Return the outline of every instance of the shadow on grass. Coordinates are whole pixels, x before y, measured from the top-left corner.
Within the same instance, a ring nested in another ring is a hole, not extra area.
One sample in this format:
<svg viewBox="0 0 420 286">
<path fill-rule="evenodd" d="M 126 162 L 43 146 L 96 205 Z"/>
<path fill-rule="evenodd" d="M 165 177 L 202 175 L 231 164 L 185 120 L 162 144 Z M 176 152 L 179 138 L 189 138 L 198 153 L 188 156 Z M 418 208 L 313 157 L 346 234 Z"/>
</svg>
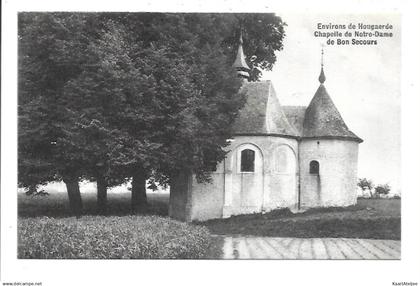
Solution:
<svg viewBox="0 0 420 286">
<path fill-rule="evenodd" d="M 18 195 L 18 217 L 42 217 L 61 218 L 74 216 L 70 210 L 66 193 L 55 193 L 42 197 L 32 197 L 21 194 Z M 88 194 L 82 194 L 83 208 L 82 215 L 119 216 L 125 216 L 134 214 L 131 209 L 131 193 L 115 194 L 108 194 L 108 203 L 106 212 L 102 212 L 97 209 L 96 200 L 96 195 L 90 193 Z M 136 212 L 136 214 L 167 216 L 168 214 L 168 194 L 163 194 L 153 193 L 148 195 L 148 208 L 140 212 Z"/>
<path fill-rule="evenodd" d="M 293 214 L 289 209 L 282 209 L 276 210 L 263 214 L 254 214 L 233 216 L 226 219 L 216 219 L 198 223 L 197 224 L 206 226 L 212 234 L 229 235 L 247 235 L 281 237 L 297 237 L 301 238 L 320 237 L 372 238 L 375 239 L 386 239 L 401 240 L 401 232 L 400 200 L 362 200 L 358 201 L 357 205 L 346 207 L 314 208 L 302 213 Z"/>
<path fill-rule="evenodd" d="M 378 218 L 376 219 L 320 219 L 301 221 L 290 221 L 271 220 L 267 221 L 255 220 L 251 220 L 247 222 L 237 223 L 228 222 L 222 223 L 201 223 L 205 226 L 214 234 L 233 235 L 249 235 L 273 237 L 294 237 L 303 238 L 334 237 L 357 238 L 386 239 L 401 240 L 401 222 L 400 218 Z"/>
</svg>

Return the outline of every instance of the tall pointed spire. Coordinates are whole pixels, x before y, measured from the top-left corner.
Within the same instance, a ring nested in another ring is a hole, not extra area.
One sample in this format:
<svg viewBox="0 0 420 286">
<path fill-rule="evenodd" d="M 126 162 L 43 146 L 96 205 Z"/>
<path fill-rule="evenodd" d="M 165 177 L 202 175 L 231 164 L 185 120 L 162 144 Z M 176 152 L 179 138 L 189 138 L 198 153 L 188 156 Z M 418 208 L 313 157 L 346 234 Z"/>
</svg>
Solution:
<svg viewBox="0 0 420 286">
<path fill-rule="evenodd" d="M 325 82 L 326 78 L 325 74 L 324 73 L 323 67 L 324 65 L 323 61 L 324 55 L 324 50 L 322 46 L 321 55 L 321 70 L 318 80 L 319 78 L 319 81 L 322 85 Z"/>
<path fill-rule="evenodd" d="M 310 103 L 306 109 L 303 124 L 303 138 L 341 138 L 347 140 L 353 140 L 359 143 L 364 141 L 356 135 L 348 128 L 328 93 L 323 83 L 324 83 L 326 79 L 323 68 L 324 64 L 324 50 L 322 47 L 321 56 L 321 72 L 319 76 L 320 85 Z"/>
<path fill-rule="evenodd" d="M 246 62 L 245 57 L 243 50 L 243 47 L 242 30 L 241 28 L 240 32 L 238 49 L 236 58 L 232 66 L 237 70 L 238 77 L 247 78 L 249 77 L 249 73 L 250 69 Z"/>
</svg>

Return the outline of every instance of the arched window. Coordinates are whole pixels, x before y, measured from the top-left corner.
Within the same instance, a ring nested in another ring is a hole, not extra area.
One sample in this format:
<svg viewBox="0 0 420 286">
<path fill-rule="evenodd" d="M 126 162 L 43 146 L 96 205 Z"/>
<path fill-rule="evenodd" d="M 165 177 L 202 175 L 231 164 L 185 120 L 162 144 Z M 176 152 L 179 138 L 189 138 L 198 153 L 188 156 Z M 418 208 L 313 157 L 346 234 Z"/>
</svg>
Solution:
<svg viewBox="0 0 420 286">
<path fill-rule="evenodd" d="M 319 174 L 319 162 L 314 160 L 315 161 L 311 161 L 310 164 L 309 168 L 310 167 L 309 173 L 312 174 Z"/>
<path fill-rule="evenodd" d="M 241 151 L 241 172 L 254 172 L 255 168 L 255 153 L 254 151 L 249 149 L 246 149 Z"/>
</svg>

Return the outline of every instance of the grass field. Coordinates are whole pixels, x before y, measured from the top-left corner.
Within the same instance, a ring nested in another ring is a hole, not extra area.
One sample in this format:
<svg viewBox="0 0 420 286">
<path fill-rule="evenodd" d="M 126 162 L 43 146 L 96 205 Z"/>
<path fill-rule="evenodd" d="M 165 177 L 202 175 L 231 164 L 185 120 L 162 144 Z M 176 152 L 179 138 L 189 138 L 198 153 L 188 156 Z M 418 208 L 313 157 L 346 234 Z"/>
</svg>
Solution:
<svg viewBox="0 0 420 286">
<path fill-rule="evenodd" d="M 172 259 L 176 258 L 189 259 L 205 258 L 208 250 L 212 243 L 212 237 L 206 228 L 192 225 L 159 216 L 126 216 L 122 217 L 112 216 L 103 217 L 97 216 L 84 216 L 77 219 L 73 217 L 63 218 L 20 218 L 18 224 L 18 257 L 28 259 L 81 259 L 113 259 L 117 258 L 136 259 Z"/>
<path fill-rule="evenodd" d="M 277 210 L 264 214 L 243 215 L 191 224 L 184 223 L 168 218 L 169 192 L 148 193 L 149 208 L 146 214 L 132 216 L 130 208 L 130 192 L 109 192 L 107 216 L 99 215 L 96 210 L 96 193 L 82 193 L 84 215 L 80 220 L 72 217 L 69 209 L 67 194 L 63 192 L 51 192 L 49 196 L 30 197 L 22 193 L 18 193 L 19 258 L 185 258 L 218 257 L 221 243 L 213 234 L 230 235 L 246 235 L 292 237 L 336 237 L 390 239 L 399 240 L 401 236 L 401 201 L 397 199 L 359 199 L 357 205 L 343 208 L 328 208 L 312 209 L 302 213 L 294 214 L 285 209 Z M 79 248 L 74 245 L 85 247 Z"/>
<path fill-rule="evenodd" d="M 357 205 L 348 207 L 328 208 L 311 209 L 303 213 L 294 214 L 285 209 L 277 210 L 264 214 L 241 215 L 232 217 L 227 219 L 218 219 L 205 222 L 199 224 L 207 227 L 213 234 L 246 235 L 256 235 L 280 237 L 335 237 L 358 238 L 390 239 L 399 240 L 401 237 L 401 199 L 359 199 Z"/>
<path fill-rule="evenodd" d="M 244 215 L 232 218 L 233 220 L 251 218 L 263 218 L 267 219 L 281 217 L 286 219 L 291 218 L 299 220 L 323 218 L 325 219 L 332 218 L 344 219 L 345 218 L 358 218 L 371 219 L 392 217 L 397 218 L 401 216 L 401 199 L 371 199 L 359 198 L 357 205 L 343 208 L 327 208 L 311 209 L 303 213 L 294 214 L 285 210 L 278 210 L 266 214 Z M 35 217 L 39 216 L 58 217 L 63 217 L 70 216 L 67 193 L 63 192 L 51 192 L 49 196 L 40 196 L 32 197 L 20 192 L 18 195 L 18 213 L 19 217 Z M 108 215 L 130 215 L 130 192 L 108 193 Z M 169 192 L 152 192 L 147 194 L 149 206 L 148 213 L 155 215 L 168 216 Z M 96 215 L 96 193 L 88 192 L 90 193 L 82 193 L 83 206 L 85 215 Z"/>
<path fill-rule="evenodd" d="M 224 219 L 211 220 L 200 224 L 206 226 L 213 234 L 234 234 L 305 237 L 352 237 L 400 239 L 400 231 L 401 201 L 397 199 L 359 199 L 357 205 L 344 208 L 311 209 L 304 213 L 294 214 L 287 210 L 278 210 L 263 214 L 242 215 Z M 22 193 L 18 193 L 18 214 L 20 218 L 29 217 L 40 217 L 45 216 L 55 218 L 67 217 L 71 216 L 68 204 L 67 194 L 62 192 L 52 193 L 48 196 L 40 197 L 29 197 Z M 124 192 L 116 193 L 110 192 L 108 196 L 109 205 L 107 216 L 121 216 L 130 215 L 130 192 Z M 148 215 L 168 216 L 169 192 L 148 193 L 149 210 Z M 84 208 L 84 215 L 97 215 L 96 206 L 96 193 L 82 193 Z"/>
<path fill-rule="evenodd" d="M 68 201 L 67 193 L 63 192 L 52 192 L 47 196 L 37 196 L 35 197 L 27 196 L 23 193 L 18 193 L 18 217 L 32 217 L 45 216 L 58 218 L 71 216 Z M 107 215 L 122 216 L 131 214 L 131 192 L 110 192 L 108 195 L 108 208 Z M 148 213 L 152 215 L 168 216 L 169 192 L 154 192 L 147 194 L 149 206 Z M 83 215 L 98 215 L 96 207 L 96 194 L 91 192 L 87 193 L 82 193 L 83 209 Z"/>
<path fill-rule="evenodd" d="M 132 215 L 130 207 L 130 192 L 117 193 L 110 193 L 108 197 L 109 203 L 108 211 L 106 216 L 98 215 L 96 209 L 96 197 L 94 193 L 81 193 L 84 207 L 84 216 L 77 218 L 71 216 L 66 193 L 59 192 L 44 196 L 30 197 L 22 193 L 18 193 L 18 258 L 50 259 L 71 258 L 105 259 L 124 258 L 145 259 L 143 258 L 162 259 L 181 258 L 185 259 L 214 257 L 219 255 L 216 250 L 211 249 L 216 243 L 206 227 L 188 224 L 167 218 L 169 197 L 167 193 L 148 193 L 148 201 L 150 206 L 146 215 Z"/>
</svg>

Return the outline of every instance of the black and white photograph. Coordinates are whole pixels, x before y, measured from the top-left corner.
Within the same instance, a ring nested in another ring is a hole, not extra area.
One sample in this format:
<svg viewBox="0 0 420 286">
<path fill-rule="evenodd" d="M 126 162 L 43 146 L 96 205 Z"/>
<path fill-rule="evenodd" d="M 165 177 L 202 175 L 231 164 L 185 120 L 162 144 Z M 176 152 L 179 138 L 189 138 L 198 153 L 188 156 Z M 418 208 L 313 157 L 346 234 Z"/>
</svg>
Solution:
<svg viewBox="0 0 420 286">
<path fill-rule="evenodd" d="M 407 184 L 407 174 L 413 174 L 419 167 L 410 168 L 419 152 L 413 149 L 419 137 L 417 124 L 405 114 L 419 117 L 405 107 L 420 83 L 411 81 L 418 70 L 406 70 L 404 32 L 404 14 L 396 9 L 350 11 L 321 9 L 282 10 L 278 5 L 260 10 L 227 9 L 214 10 L 154 9 L 140 4 L 130 9 L 88 9 L 21 9 L 7 2 L 1 3 L 10 9 L 4 21 L 14 19 L 14 29 L 4 34 L 15 42 L 6 49 L 16 56 L 14 61 L 2 61 L 2 156 L 1 197 L 2 211 L 1 285 L 97 285 L 132 284 L 144 270 L 132 270 L 120 280 L 106 278 L 113 270 L 126 271 L 158 263 L 152 273 L 180 273 L 188 266 L 173 268 L 177 260 L 189 266 L 199 262 L 213 272 L 221 266 L 226 276 L 231 265 L 241 274 L 240 263 L 247 263 L 247 276 L 251 277 L 250 269 L 266 264 L 284 275 L 309 271 L 302 285 L 309 283 L 311 275 L 329 268 L 335 274 L 318 281 L 319 285 L 354 285 L 363 276 L 339 281 L 344 262 L 374 279 L 383 265 L 384 276 L 370 285 L 419 285 L 419 271 L 412 268 L 419 263 L 418 246 L 411 246 L 420 233 L 413 219 L 418 210 L 418 189 L 412 176 Z M 261 272 L 264 282 L 281 283 L 270 279 L 275 271 L 266 269 Z M 101 274 L 99 278 L 85 276 L 93 270 Z M 2 39 L 2 59 L 8 57 Z M 243 283 L 257 283 L 253 276 Z M 60 275 L 46 276 L 47 269 Z M 284 282 L 298 281 L 288 277 Z M 149 277 L 150 283 L 160 283 Z"/>
</svg>

